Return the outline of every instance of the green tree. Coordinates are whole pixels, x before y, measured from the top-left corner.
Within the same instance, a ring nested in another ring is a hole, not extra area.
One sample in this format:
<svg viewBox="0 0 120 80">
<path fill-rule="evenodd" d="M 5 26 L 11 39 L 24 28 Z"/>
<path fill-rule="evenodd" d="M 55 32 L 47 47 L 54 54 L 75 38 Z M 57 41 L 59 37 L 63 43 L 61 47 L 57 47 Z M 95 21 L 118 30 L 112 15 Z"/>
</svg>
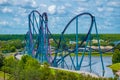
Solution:
<svg viewBox="0 0 120 80">
<path fill-rule="evenodd" d="M 17 64 L 17 60 L 13 58 L 15 57 L 11 56 L 4 59 L 4 67 L 3 65 L 2 69 L 4 72 L 4 68 L 6 73 L 10 73 L 10 75 L 13 71 L 14 73 L 15 67 Z"/>
<path fill-rule="evenodd" d="M 112 62 L 115 63 L 120 63 L 120 53 L 119 49 L 116 49 L 114 52 L 113 56 L 112 57 Z"/>
<path fill-rule="evenodd" d="M 11 46 L 13 47 L 10 47 L 10 52 L 15 52 L 16 50 L 15 46 Z"/>
<path fill-rule="evenodd" d="M 4 67 L 2 69 L 3 71 L 6 70 L 4 71 L 8 73 L 11 74 L 12 79 L 17 80 L 39 80 L 40 79 L 40 75 L 42 74 L 40 67 L 40 63 L 35 59 L 34 59 L 31 57 L 27 55 L 26 55 L 24 56 L 23 56 L 21 60 L 17 60 L 13 57 L 6 58 L 4 61 Z"/>
<path fill-rule="evenodd" d="M 115 49 L 119 49 L 120 52 L 120 44 L 118 44 L 115 48 Z"/>
<path fill-rule="evenodd" d="M 0 68 L 3 66 L 5 57 L 4 56 L 4 55 L 0 53 Z"/>
<path fill-rule="evenodd" d="M 10 73 L 11 79 L 8 80 L 116 80 L 118 79 L 114 79 L 110 78 L 112 79 L 100 78 L 96 78 L 89 76 L 83 76 L 83 75 L 72 72 L 65 71 L 61 70 L 54 70 L 50 69 L 48 64 L 46 63 L 42 64 L 44 65 L 42 67 L 39 62 L 35 59 L 34 59 L 31 57 L 27 55 L 25 55 L 20 59 L 22 60 L 17 60 L 13 57 L 9 57 L 4 60 L 5 64 L 4 63 L 4 68 L 9 70 L 10 71 L 6 73 Z"/>
</svg>

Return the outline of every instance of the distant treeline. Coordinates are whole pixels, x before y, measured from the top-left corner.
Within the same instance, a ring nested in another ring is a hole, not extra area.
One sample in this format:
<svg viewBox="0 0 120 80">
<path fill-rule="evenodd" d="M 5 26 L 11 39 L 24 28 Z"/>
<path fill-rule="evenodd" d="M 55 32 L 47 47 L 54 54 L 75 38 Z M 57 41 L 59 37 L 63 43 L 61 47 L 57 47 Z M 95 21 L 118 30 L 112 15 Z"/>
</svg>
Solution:
<svg viewBox="0 0 120 80">
<path fill-rule="evenodd" d="M 25 34 L 17 34 L 7 35 L 9 34 L 5 35 L 6 34 L 2 35 L 4 34 L 0 34 L 0 40 L 15 40 L 16 39 L 25 40 Z M 106 40 L 109 41 L 119 41 L 120 39 L 120 34 L 99 34 L 100 39 Z M 65 40 L 74 40 L 76 36 L 74 35 L 76 34 L 65 34 L 64 36 Z M 79 34 L 79 40 L 83 40 L 85 38 L 86 34 Z M 52 36 L 56 39 L 58 40 L 59 39 L 61 35 L 59 34 L 53 34 Z M 96 39 L 96 34 L 92 34 L 91 38 L 92 36 L 92 39 Z"/>
<path fill-rule="evenodd" d="M 112 41 L 120 41 L 120 34 L 98 34 L 100 35 L 100 39 Z"/>
<path fill-rule="evenodd" d="M 120 34 L 99 34 L 99 38 L 106 41 L 120 41 Z M 64 36 L 65 40 L 75 40 L 76 36 L 75 34 L 65 34 Z M 78 35 L 79 39 L 79 40 L 83 40 L 85 38 L 86 34 L 80 34 Z M 53 35 L 55 39 L 59 39 L 61 35 L 59 34 L 53 34 Z M 92 34 L 91 37 L 93 39 L 97 39 L 97 38 L 96 34 Z"/>
<path fill-rule="evenodd" d="M 0 34 L 0 39 L 1 41 L 5 40 L 3 41 L 12 40 L 19 39 L 20 40 L 24 40 L 25 39 L 25 35 L 23 34 Z"/>
</svg>

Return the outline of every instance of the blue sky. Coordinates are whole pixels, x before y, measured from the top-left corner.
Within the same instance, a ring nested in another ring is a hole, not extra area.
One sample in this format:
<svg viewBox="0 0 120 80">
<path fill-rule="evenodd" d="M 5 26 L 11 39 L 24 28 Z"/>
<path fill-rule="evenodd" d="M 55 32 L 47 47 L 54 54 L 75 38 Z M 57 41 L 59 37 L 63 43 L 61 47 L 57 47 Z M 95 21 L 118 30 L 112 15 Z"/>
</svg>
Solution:
<svg viewBox="0 0 120 80">
<path fill-rule="evenodd" d="M 48 13 L 49 21 L 49 25 L 48 23 L 49 28 L 52 33 L 61 33 L 65 26 L 70 20 L 71 18 L 80 13 L 87 12 L 89 12 L 95 16 L 96 16 L 96 20 L 99 33 L 120 33 L 120 0 L 0 0 L 0 34 L 24 34 L 27 32 L 28 28 L 28 15 L 31 11 L 36 9 L 37 10 L 41 13 L 46 12 Z M 86 29 L 82 25 L 81 29 L 83 30 L 83 33 Z M 71 28 L 69 32 L 73 32 Z M 84 21 L 80 23 L 83 23 L 84 25 L 85 21 Z"/>
</svg>

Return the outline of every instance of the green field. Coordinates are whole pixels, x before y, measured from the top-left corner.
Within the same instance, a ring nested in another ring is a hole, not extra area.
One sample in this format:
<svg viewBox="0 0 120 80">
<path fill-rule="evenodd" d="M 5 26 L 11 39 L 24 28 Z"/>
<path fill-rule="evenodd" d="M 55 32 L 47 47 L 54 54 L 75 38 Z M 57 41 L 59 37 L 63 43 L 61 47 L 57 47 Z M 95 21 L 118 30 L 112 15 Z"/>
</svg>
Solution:
<svg viewBox="0 0 120 80">
<path fill-rule="evenodd" d="M 111 64 L 113 65 L 109 66 L 112 70 L 116 71 L 120 70 L 120 63 L 115 63 L 117 64 Z"/>
<path fill-rule="evenodd" d="M 112 56 L 113 54 L 113 52 L 109 52 L 102 54 L 102 56 Z M 92 52 L 91 55 L 92 56 L 100 56 L 100 53 L 96 52 Z M 82 52 L 80 52 L 79 54 L 78 52 L 78 56 L 82 56 Z M 84 56 L 88 56 L 89 54 L 85 52 L 84 55 Z M 72 53 L 69 55 L 74 56 L 75 56 L 75 53 Z M 62 54 L 58 53 L 58 57 L 59 56 Z M 52 56 L 56 55 L 54 54 L 53 52 Z M 63 55 L 65 55 L 64 53 Z"/>
</svg>

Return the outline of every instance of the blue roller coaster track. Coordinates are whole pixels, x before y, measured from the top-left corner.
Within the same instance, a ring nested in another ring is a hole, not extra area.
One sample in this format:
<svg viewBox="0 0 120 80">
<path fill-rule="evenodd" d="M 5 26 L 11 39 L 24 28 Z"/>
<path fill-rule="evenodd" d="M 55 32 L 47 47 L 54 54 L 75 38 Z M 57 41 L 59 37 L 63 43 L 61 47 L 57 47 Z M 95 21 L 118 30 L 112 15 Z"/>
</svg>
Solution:
<svg viewBox="0 0 120 80">
<path fill-rule="evenodd" d="M 102 51 L 100 47 L 100 43 L 98 31 L 95 18 L 96 17 L 91 14 L 86 12 L 87 13 L 82 13 L 77 15 L 71 19 L 65 27 L 63 31 L 62 31 L 60 36 L 59 41 L 56 40 L 50 31 L 48 27 L 48 18 L 47 13 L 43 13 L 42 16 L 38 11 L 34 10 L 29 14 L 28 18 L 29 24 L 28 22 L 29 28 L 25 38 L 26 42 L 25 53 L 29 54 L 30 55 L 38 60 L 42 63 L 44 62 L 48 62 L 51 66 L 55 67 L 59 67 L 64 68 L 75 70 L 80 70 L 82 66 L 82 63 L 86 53 L 88 54 L 88 59 L 89 61 L 87 66 L 89 66 L 91 72 L 92 68 L 91 67 L 93 63 L 92 62 L 91 58 L 92 52 L 94 49 L 90 46 L 92 46 L 92 30 L 94 27 L 96 36 L 98 46 L 98 50 L 95 51 L 98 51 L 100 54 L 100 60 L 103 73 L 105 70 L 103 61 L 102 54 L 106 52 L 107 51 L 103 52 Z M 83 40 L 79 43 L 79 39 L 78 26 L 79 23 L 78 18 L 79 18 L 84 15 L 86 15 L 90 17 L 90 24 L 89 29 L 86 35 Z M 69 27 L 70 25 L 74 20 L 75 22 L 75 30 L 76 28 L 75 35 L 75 40 L 76 44 L 74 48 L 75 49 L 70 49 L 70 48 L 67 44 L 64 36 L 66 31 Z M 50 40 L 48 39 L 53 39 L 54 42 L 57 46 L 55 50 L 54 51 L 54 55 L 52 55 L 53 53 L 51 51 L 50 44 Z M 79 47 L 80 49 L 85 42 L 84 50 L 81 57 L 80 58 L 78 54 L 80 53 Z M 67 60 L 69 57 L 69 61 Z M 86 50 L 89 49 L 89 51 Z M 74 56 L 71 55 L 74 54 Z"/>
</svg>

